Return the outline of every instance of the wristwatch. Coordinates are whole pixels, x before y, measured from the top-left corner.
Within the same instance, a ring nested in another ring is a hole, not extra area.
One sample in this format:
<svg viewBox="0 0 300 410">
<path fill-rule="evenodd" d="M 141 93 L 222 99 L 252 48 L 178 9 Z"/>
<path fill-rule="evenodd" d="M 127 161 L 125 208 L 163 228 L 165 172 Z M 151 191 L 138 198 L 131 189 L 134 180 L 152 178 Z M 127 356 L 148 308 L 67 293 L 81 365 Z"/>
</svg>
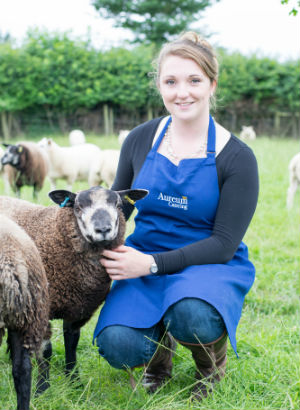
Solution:
<svg viewBox="0 0 300 410">
<path fill-rule="evenodd" d="M 153 261 L 151 265 L 150 266 L 150 273 L 153 275 L 157 275 L 158 269 L 158 267 L 153 256 L 152 257 Z"/>
</svg>

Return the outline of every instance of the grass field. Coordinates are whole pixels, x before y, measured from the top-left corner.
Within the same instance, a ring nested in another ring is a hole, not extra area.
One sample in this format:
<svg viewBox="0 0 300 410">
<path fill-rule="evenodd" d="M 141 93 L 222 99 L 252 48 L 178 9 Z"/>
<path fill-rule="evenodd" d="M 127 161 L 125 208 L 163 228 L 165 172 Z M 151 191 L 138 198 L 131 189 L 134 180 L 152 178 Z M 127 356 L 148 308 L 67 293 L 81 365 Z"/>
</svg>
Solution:
<svg viewBox="0 0 300 410">
<path fill-rule="evenodd" d="M 226 376 L 217 387 L 213 395 L 201 403 L 195 403 L 190 400 L 190 391 L 194 382 L 194 365 L 189 352 L 182 347 L 178 346 L 174 361 L 173 378 L 167 385 L 153 395 L 148 395 L 139 384 L 135 393 L 130 387 L 127 373 L 113 369 L 99 356 L 96 347 L 91 344 L 93 330 L 98 314 L 83 328 L 78 350 L 78 366 L 82 385 L 71 384 L 64 376 L 64 353 L 61 321 L 53 321 L 53 359 L 51 365 L 51 387 L 43 396 L 36 398 L 32 397 L 31 405 L 33 409 L 44 410 L 67 410 L 118 409 L 122 410 L 193 409 L 300 409 L 299 378 L 299 329 L 300 319 L 299 315 L 300 217 L 300 194 L 298 190 L 293 209 L 288 212 L 285 205 L 288 177 L 287 167 L 289 160 L 299 149 L 299 141 L 287 139 L 275 139 L 261 137 L 250 144 L 258 159 L 260 178 L 260 194 L 257 210 L 244 240 L 249 248 L 250 257 L 256 267 L 257 275 L 255 283 L 247 297 L 237 335 L 239 358 L 238 360 L 230 346 Z M 6 342 L 0 347 L 0 410 L 16 409 L 16 401 L 9 359 L 6 353 Z M 118 148 L 117 137 L 108 138 L 91 136 L 87 139 L 105 148 Z M 47 194 L 50 186 L 47 182 L 40 195 L 39 202 L 46 205 L 50 204 Z M 31 189 L 25 189 L 21 197 L 31 200 Z M 135 370 L 134 374 L 138 383 L 142 374 L 141 370 Z M 35 382 L 37 370 L 34 361 L 33 374 L 33 387 Z M 75 185 L 75 191 L 88 186 L 83 183 Z M 67 143 L 67 139 L 57 138 L 58 143 Z M 128 225 L 128 230 L 132 230 L 133 224 L 132 220 Z M 0 180 L 0 193 L 3 193 L 3 184 Z"/>
</svg>

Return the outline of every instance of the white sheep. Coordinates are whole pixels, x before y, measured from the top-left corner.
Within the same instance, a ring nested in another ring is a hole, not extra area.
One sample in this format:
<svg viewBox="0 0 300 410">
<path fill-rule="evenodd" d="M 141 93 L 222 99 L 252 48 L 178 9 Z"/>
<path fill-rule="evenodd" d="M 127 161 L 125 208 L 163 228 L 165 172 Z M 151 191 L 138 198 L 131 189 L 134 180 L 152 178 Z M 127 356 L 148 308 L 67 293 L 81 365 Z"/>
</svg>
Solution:
<svg viewBox="0 0 300 410">
<path fill-rule="evenodd" d="M 286 203 L 287 203 L 287 208 L 290 209 L 292 208 L 295 194 L 298 187 L 300 187 L 300 152 L 295 155 L 294 155 L 290 161 L 288 168 L 289 172 L 289 187 L 288 187 Z"/>
<path fill-rule="evenodd" d="M 82 144 L 86 143 L 86 140 L 84 132 L 80 130 L 76 129 L 74 130 L 72 130 L 69 134 L 69 142 L 71 146 L 76 145 Z"/>
<path fill-rule="evenodd" d="M 240 139 L 245 140 L 249 140 L 249 141 L 257 139 L 256 138 L 256 134 L 254 129 L 253 126 L 242 126 L 242 130 L 240 134 Z"/>
<path fill-rule="evenodd" d="M 130 130 L 121 130 L 119 131 L 118 140 L 119 144 L 122 145 L 128 134 L 129 134 Z"/>
<path fill-rule="evenodd" d="M 95 145 L 87 143 L 68 147 L 61 147 L 50 138 L 44 138 L 37 144 L 44 149 L 48 156 L 49 162 L 49 170 L 48 177 L 49 177 L 52 190 L 56 188 L 56 181 L 59 179 L 63 179 L 67 181 L 67 189 L 71 190 L 75 181 L 88 181 L 90 187 L 94 185 L 94 175 L 93 175 L 95 163 L 99 163 L 99 159 L 101 156 L 101 149 Z"/>
<path fill-rule="evenodd" d="M 106 183 L 107 187 L 111 187 L 114 181 L 116 175 L 120 154 L 119 150 L 108 149 L 106 150 L 101 150 L 101 155 L 100 153 L 99 161 L 94 164 L 92 169 L 91 178 L 90 183 L 91 181 L 91 186 L 101 185 L 102 182 Z"/>
<path fill-rule="evenodd" d="M 112 249 L 123 243 L 125 231 L 125 220 L 121 208 L 122 202 L 135 201 L 144 197 L 149 192 L 144 190 L 128 190 L 116 192 L 100 187 L 94 187 L 76 194 L 68 191 L 58 190 L 49 193 L 50 198 L 60 206 L 53 206 L 47 207 L 10 197 L 0 197 L 0 212 L 5 214 L 21 226 L 33 240 L 40 254 L 49 283 L 50 305 L 49 319 L 63 319 L 66 365 L 67 374 L 72 372 L 76 363 L 76 351 L 80 333 L 80 329 L 90 318 L 104 300 L 110 288 L 111 281 L 104 268 L 100 263 L 100 258 L 104 248 Z M 43 344 L 43 356 L 45 360 L 39 362 L 38 394 L 49 387 L 49 362 L 52 351 L 50 337 Z"/>
<path fill-rule="evenodd" d="M 34 243 L 21 227 L 4 215 L 0 214 L 0 345 L 6 328 L 8 335 L 7 341 L 12 363 L 12 371 L 17 398 L 17 410 L 29 410 L 31 382 L 31 362 L 30 357 L 32 353 L 38 354 L 47 330 L 49 317 L 49 303 L 48 284 L 43 264 L 39 253 Z"/>
</svg>

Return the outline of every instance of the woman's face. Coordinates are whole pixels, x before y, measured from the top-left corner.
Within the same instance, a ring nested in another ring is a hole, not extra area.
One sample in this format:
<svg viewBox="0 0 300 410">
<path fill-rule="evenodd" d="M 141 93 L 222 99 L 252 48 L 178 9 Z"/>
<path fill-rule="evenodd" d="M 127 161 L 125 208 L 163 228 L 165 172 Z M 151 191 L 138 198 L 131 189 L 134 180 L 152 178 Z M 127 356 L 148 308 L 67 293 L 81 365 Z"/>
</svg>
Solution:
<svg viewBox="0 0 300 410">
<path fill-rule="evenodd" d="M 192 121 L 200 116 L 209 112 L 209 100 L 211 95 L 214 91 L 217 83 L 211 81 L 194 60 L 183 58 L 178 56 L 170 55 L 165 58 L 162 64 L 159 79 L 159 90 L 166 108 L 172 116 L 184 121 L 188 120 Z"/>
</svg>

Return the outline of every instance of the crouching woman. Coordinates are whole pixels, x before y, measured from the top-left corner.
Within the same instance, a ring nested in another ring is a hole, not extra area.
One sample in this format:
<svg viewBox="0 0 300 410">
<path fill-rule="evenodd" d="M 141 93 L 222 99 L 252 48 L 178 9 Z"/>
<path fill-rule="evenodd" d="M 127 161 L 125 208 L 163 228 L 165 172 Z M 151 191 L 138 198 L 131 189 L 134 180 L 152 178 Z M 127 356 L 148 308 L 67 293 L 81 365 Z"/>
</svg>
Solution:
<svg viewBox="0 0 300 410">
<path fill-rule="evenodd" d="M 227 337 L 236 353 L 236 332 L 245 296 L 253 284 L 255 273 L 254 265 L 249 261 L 247 247 L 242 241 L 255 210 L 258 196 L 258 175 L 256 159 L 250 148 L 215 121 L 210 114 L 210 106 L 216 90 L 218 75 L 218 63 L 212 47 L 195 33 L 189 32 L 162 48 L 157 61 L 156 80 L 159 92 L 169 115 L 154 119 L 138 126 L 128 135 L 122 147 L 119 165 L 113 189 L 143 188 L 149 190 L 149 195 L 138 203 L 134 232 L 127 238 L 125 246 L 105 251 L 101 260 L 114 284 L 100 315 L 94 334 L 101 355 L 115 368 L 124 369 L 145 365 L 143 384 L 152 393 L 171 375 L 174 339 L 192 352 L 196 368 L 197 381 L 193 394 L 198 399 L 205 398 L 225 372 Z M 124 211 L 128 220 L 133 208 L 129 203 Z"/>
</svg>

